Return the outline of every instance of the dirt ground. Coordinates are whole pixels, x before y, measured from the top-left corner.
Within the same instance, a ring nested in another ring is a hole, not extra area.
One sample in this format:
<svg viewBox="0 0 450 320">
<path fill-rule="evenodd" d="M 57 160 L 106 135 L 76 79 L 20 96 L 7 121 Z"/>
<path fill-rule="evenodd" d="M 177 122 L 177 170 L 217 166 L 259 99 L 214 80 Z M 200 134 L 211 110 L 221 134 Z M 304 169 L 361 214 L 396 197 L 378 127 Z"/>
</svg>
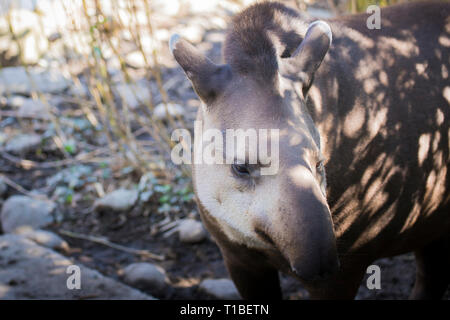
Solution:
<svg viewBox="0 0 450 320">
<path fill-rule="evenodd" d="M 69 255 L 74 260 L 115 279 L 121 279 L 121 270 L 130 263 L 147 261 L 158 264 L 165 270 L 172 285 L 161 295 L 157 295 L 153 292 L 146 292 L 162 299 L 209 299 L 207 295 L 198 290 L 198 285 L 204 278 L 217 278 L 228 277 L 226 270 L 217 245 L 209 238 L 198 244 L 182 244 L 176 235 L 168 237 L 151 234 L 152 225 L 158 222 L 157 215 L 143 216 L 140 207 L 126 214 L 102 213 L 90 212 L 79 215 L 87 209 L 77 207 L 65 212 L 66 219 L 60 224 L 53 225 L 50 229 L 58 233 L 61 229 L 86 234 L 101 235 L 114 243 L 118 243 L 131 248 L 148 250 L 154 253 L 165 255 L 166 259 L 161 262 L 157 262 L 88 241 L 62 236 L 69 244 L 71 248 Z M 413 253 L 395 257 L 382 259 L 373 262 L 381 268 L 381 290 L 370 290 L 365 286 L 368 275 L 363 280 L 356 299 L 407 299 L 413 287 L 415 274 L 415 265 Z M 288 299 L 304 299 L 309 296 L 299 282 L 289 276 L 281 275 L 281 283 L 284 297 Z M 157 205 L 150 203 L 148 209 L 156 209 Z M 446 291 L 445 299 L 450 299 L 450 290 Z M 34 185 L 40 185 L 39 177 Z M 26 177 L 22 177 L 24 181 L 31 181 Z"/>
<path fill-rule="evenodd" d="M 133 248 L 150 250 L 151 252 L 166 255 L 166 261 L 156 263 L 165 269 L 172 285 L 163 295 L 156 295 L 157 298 L 166 299 L 205 299 L 209 298 L 198 289 L 198 284 L 202 279 L 227 277 L 227 273 L 218 248 L 212 240 L 208 239 L 198 244 L 181 244 L 176 235 L 165 238 L 161 236 L 152 236 L 149 231 L 152 223 L 151 219 L 140 216 L 133 217 L 133 213 L 129 213 L 126 223 L 119 227 L 112 227 L 115 217 L 106 215 L 88 215 L 83 219 L 75 222 L 67 221 L 53 230 L 68 229 L 83 233 L 90 233 L 93 229 L 98 230 L 112 242 L 119 243 Z M 356 299 L 407 299 L 414 283 L 415 266 L 413 253 L 396 257 L 381 259 L 375 262 L 381 269 L 381 290 L 370 290 L 365 286 L 368 275 L 364 278 Z M 113 278 L 120 279 L 120 270 L 130 263 L 146 261 L 134 255 L 90 242 L 65 237 L 72 249 L 71 256 L 76 260 Z M 290 277 L 281 274 L 281 281 L 284 297 L 288 299 L 304 299 L 308 297 L 307 293 L 297 281 Z M 447 291 L 446 300 L 450 297 Z M 155 295 L 152 291 L 147 293 Z"/>
</svg>

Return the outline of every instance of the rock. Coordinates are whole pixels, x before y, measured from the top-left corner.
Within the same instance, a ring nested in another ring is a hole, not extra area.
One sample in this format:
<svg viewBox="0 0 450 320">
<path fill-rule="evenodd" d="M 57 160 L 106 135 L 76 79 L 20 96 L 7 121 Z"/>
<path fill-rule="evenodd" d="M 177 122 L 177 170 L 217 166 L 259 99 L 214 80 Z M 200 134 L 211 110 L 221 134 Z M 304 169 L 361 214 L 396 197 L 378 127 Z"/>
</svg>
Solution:
<svg viewBox="0 0 450 320">
<path fill-rule="evenodd" d="M 198 43 L 202 41 L 204 33 L 205 33 L 204 29 L 201 26 L 197 25 L 189 25 L 179 31 L 179 34 L 185 39 L 193 43 Z"/>
<path fill-rule="evenodd" d="M 134 109 L 141 105 L 144 105 L 150 103 L 151 96 L 148 88 L 138 83 L 134 84 L 119 83 L 115 88 L 117 94 L 130 108 Z"/>
<path fill-rule="evenodd" d="M 6 193 L 8 189 L 8 186 L 3 178 L 0 175 L 0 198 L 4 196 Z"/>
<path fill-rule="evenodd" d="M 94 205 L 95 210 L 101 211 L 104 210 L 120 211 L 124 211 L 128 210 L 132 208 L 136 202 L 138 198 L 138 191 L 136 190 L 118 189 L 106 195 L 102 198 L 97 200 Z"/>
<path fill-rule="evenodd" d="M 149 290 L 155 293 L 161 293 L 163 289 L 167 287 L 166 279 L 166 275 L 163 269 L 155 265 L 150 263 L 143 263 L 134 263 L 127 266 L 123 271 L 124 281 L 128 284 L 132 286 L 137 288 Z"/>
<path fill-rule="evenodd" d="M 169 30 L 165 29 L 159 29 L 154 31 L 154 37 L 161 42 L 168 42 L 170 38 L 172 33 Z"/>
<path fill-rule="evenodd" d="M 0 299 L 80 299 L 84 298 L 95 299 L 153 299 L 152 297 L 128 286 L 105 276 L 96 271 L 77 263 L 80 271 L 80 289 L 69 289 L 67 284 L 71 277 L 75 277 L 75 272 L 67 268 L 75 264 L 73 261 L 50 249 L 42 247 L 20 235 L 0 235 Z"/>
<path fill-rule="evenodd" d="M 56 206 L 53 202 L 46 200 L 39 200 L 26 196 L 16 195 L 7 199 L 3 205 L 0 218 L 3 230 L 6 233 L 13 233 L 18 227 L 25 226 L 29 226 L 33 228 L 38 228 L 46 226 L 50 224 L 54 221 L 53 212 Z"/>
<path fill-rule="evenodd" d="M 11 107 L 16 108 L 20 108 L 28 98 L 18 95 L 14 95 L 8 98 L 7 97 L 5 104 Z"/>
<path fill-rule="evenodd" d="M 141 35 L 141 42 L 143 51 L 148 55 L 146 56 L 151 56 L 152 53 L 155 49 L 157 52 L 161 52 L 162 48 L 162 43 L 157 40 L 154 35 L 151 35 L 147 33 L 145 33 Z M 151 60 L 150 60 L 153 64 L 155 62 Z"/>
<path fill-rule="evenodd" d="M 169 114 L 173 117 L 182 116 L 184 113 L 184 109 L 181 105 L 177 104 L 168 103 L 167 106 L 167 110 Z M 167 115 L 165 105 L 164 103 L 159 103 L 155 108 L 153 114 L 154 118 L 160 120 L 167 119 Z"/>
<path fill-rule="evenodd" d="M 217 299 L 222 300 L 233 300 L 240 299 L 240 296 L 233 282 L 228 279 L 225 278 L 221 279 L 206 279 L 201 282 L 199 286 L 200 290 Z"/>
<path fill-rule="evenodd" d="M 15 136 L 8 141 L 5 146 L 5 151 L 15 154 L 23 154 L 36 149 L 40 146 L 41 142 L 41 136 L 34 134 L 20 134 Z"/>
<path fill-rule="evenodd" d="M 19 116 L 24 118 L 29 117 L 45 119 L 49 119 L 50 116 L 46 107 L 42 101 L 38 100 L 34 100 L 30 98 L 26 98 L 21 96 L 14 96 L 8 99 L 8 105 L 18 108 L 17 112 Z"/>
<path fill-rule="evenodd" d="M 191 13 L 198 14 L 204 14 L 208 12 L 212 13 L 212 12 L 216 11 L 219 5 L 219 0 L 210 0 L 208 1 L 190 1 L 189 4 L 189 10 Z"/>
<path fill-rule="evenodd" d="M 19 66 L 17 67 L 8 67 L 0 70 L 0 95 L 13 94 L 30 95 L 33 89 L 41 93 L 60 93 L 69 87 L 72 82 L 54 70 L 45 70 L 39 67 L 29 68 L 29 76 L 27 74 L 24 67 Z M 31 82 L 29 77 L 30 76 L 32 81 Z"/>
<path fill-rule="evenodd" d="M 57 235 L 55 233 L 43 230 L 34 230 L 28 226 L 23 226 L 25 227 L 20 227 L 15 230 L 15 234 L 19 234 L 36 243 L 40 245 L 51 249 L 65 251 L 66 253 L 69 249 L 69 246 L 67 242 Z"/>
<path fill-rule="evenodd" d="M 9 15 L 11 26 L 20 44 L 22 52 L 21 62 L 25 64 L 34 64 L 38 62 L 42 54 L 46 52 L 48 48 L 48 42 L 44 33 L 42 32 L 39 21 L 40 18 L 38 14 L 29 10 L 15 8 L 11 8 Z M 9 36 L 2 36 L 0 39 L 0 52 L 7 57 L 19 56 L 19 50 L 15 41 Z M 9 23 L 6 19 L 7 15 L 0 12 L 0 34 L 9 34 Z M 8 7 L 8 3 L 4 6 Z"/>
<path fill-rule="evenodd" d="M 125 56 L 125 59 L 126 63 L 135 68 L 142 68 L 146 67 L 146 65 L 145 60 L 140 51 L 133 51 Z"/>
<path fill-rule="evenodd" d="M 155 12 L 158 12 L 158 16 L 160 14 L 170 16 L 176 16 L 178 13 L 180 9 L 180 1 L 176 0 L 154 0 L 150 2 L 150 3 L 152 7 Z"/>
<path fill-rule="evenodd" d="M 83 84 L 75 84 L 71 86 L 68 91 L 68 94 L 73 96 L 76 97 L 87 97 L 89 94 L 89 89 Z"/>
<path fill-rule="evenodd" d="M 178 228 L 178 232 L 180 241 L 184 243 L 196 243 L 201 241 L 206 238 L 206 232 L 201 222 L 193 219 L 185 219 L 180 222 Z"/>
</svg>

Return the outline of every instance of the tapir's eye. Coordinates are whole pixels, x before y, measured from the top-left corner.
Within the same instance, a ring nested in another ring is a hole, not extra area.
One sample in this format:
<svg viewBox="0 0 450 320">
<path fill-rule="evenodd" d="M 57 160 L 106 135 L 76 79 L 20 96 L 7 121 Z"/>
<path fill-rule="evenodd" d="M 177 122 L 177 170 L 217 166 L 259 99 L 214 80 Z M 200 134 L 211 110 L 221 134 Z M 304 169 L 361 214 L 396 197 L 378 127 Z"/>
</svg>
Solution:
<svg viewBox="0 0 450 320">
<path fill-rule="evenodd" d="M 250 176 L 250 171 L 247 165 L 243 164 L 233 164 L 231 167 L 234 174 L 239 177 L 246 177 Z"/>
</svg>

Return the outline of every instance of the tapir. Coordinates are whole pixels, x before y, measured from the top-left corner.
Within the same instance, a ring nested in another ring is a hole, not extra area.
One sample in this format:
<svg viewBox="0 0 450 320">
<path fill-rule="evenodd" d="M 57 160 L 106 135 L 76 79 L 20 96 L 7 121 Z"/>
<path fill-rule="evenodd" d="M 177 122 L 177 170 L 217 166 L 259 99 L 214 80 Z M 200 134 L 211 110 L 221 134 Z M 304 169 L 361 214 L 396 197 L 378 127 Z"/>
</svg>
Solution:
<svg viewBox="0 0 450 320">
<path fill-rule="evenodd" d="M 370 12 L 317 21 L 303 13 L 277 2 L 261 2 L 250 6 L 232 18 L 223 46 L 223 63 L 214 63 L 191 44 L 177 35 L 172 36 L 169 45 L 175 59 L 184 71 L 201 101 L 197 117 L 204 130 L 215 128 L 219 130 L 275 128 L 279 130 L 279 166 L 275 175 L 258 175 L 267 158 L 250 165 L 245 159 L 231 163 L 193 163 L 192 172 L 195 194 L 202 220 L 221 250 L 229 274 L 243 299 L 282 299 L 279 271 L 297 278 L 308 291 L 311 299 L 353 299 L 370 265 L 377 259 L 414 252 L 416 261 L 416 278 L 410 299 L 440 299 L 450 283 L 450 172 L 449 168 L 450 66 L 450 4 L 441 2 L 417 2 L 382 8 L 379 12 L 379 26 L 374 26 Z"/>
</svg>

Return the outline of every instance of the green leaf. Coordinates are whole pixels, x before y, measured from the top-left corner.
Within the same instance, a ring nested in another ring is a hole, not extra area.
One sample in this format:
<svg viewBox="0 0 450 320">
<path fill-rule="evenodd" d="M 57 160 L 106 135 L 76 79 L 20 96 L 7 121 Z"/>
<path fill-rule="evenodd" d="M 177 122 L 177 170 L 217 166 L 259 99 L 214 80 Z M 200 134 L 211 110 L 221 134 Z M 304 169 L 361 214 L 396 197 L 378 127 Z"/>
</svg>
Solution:
<svg viewBox="0 0 450 320">
<path fill-rule="evenodd" d="M 185 202 L 189 202 L 193 200 L 194 196 L 194 194 L 192 193 L 186 195 L 185 194 L 182 198 L 183 201 Z"/>
<path fill-rule="evenodd" d="M 170 201 L 170 197 L 169 195 L 165 195 L 159 198 L 159 202 L 163 204 L 168 203 Z"/>
<path fill-rule="evenodd" d="M 65 198 L 65 203 L 68 204 L 72 204 L 73 198 L 73 194 L 67 194 Z"/>
<path fill-rule="evenodd" d="M 64 146 L 65 151 L 66 151 L 70 154 L 74 154 L 76 151 L 76 147 L 74 143 L 72 142 L 67 142 Z"/>
<path fill-rule="evenodd" d="M 156 185 L 154 188 L 155 191 L 161 193 L 167 193 L 171 190 L 171 186 L 169 185 Z"/>
</svg>

